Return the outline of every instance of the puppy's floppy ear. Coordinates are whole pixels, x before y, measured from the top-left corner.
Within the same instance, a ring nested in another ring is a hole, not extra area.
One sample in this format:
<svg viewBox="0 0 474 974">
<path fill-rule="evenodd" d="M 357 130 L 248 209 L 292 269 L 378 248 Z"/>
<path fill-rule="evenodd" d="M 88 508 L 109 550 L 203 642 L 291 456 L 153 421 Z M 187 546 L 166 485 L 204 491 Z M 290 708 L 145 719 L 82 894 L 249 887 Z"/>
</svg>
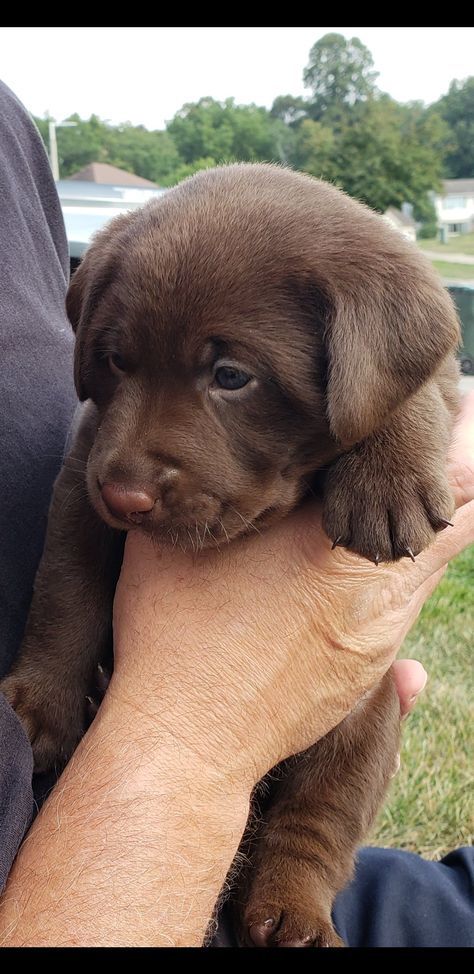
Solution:
<svg viewBox="0 0 474 974">
<path fill-rule="evenodd" d="M 105 290 L 113 279 L 116 251 L 115 242 L 118 238 L 118 232 L 128 218 L 127 214 L 115 218 L 105 228 L 94 235 L 93 240 L 81 263 L 73 275 L 66 297 L 66 311 L 76 337 L 74 364 L 74 379 L 78 397 L 82 401 L 90 397 L 90 382 L 94 365 L 94 348 L 95 330 L 91 325 L 91 321 Z"/>
<path fill-rule="evenodd" d="M 66 296 L 66 311 L 74 333 L 77 333 L 77 331 L 81 315 L 84 293 L 85 277 L 82 263 L 75 271 L 71 279 Z"/>
<path fill-rule="evenodd" d="M 89 323 L 92 310 L 92 301 L 93 281 L 97 282 L 98 268 L 94 266 L 94 260 L 88 252 L 72 277 L 66 297 L 66 312 L 76 336 L 74 356 L 74 380 L 78 398 L 83 401 L 90 397 L 88 385 L 88 375 L 90 371 L 92 356 Z"/>
<path fill-rule="evenodd" d="M 345 447 L 358 442 L 382 425 L 386 417 L 432 375 L 445 356 L 454 351 L 460 340 L 460 329 L 454 305 L 434 270 L 415 248 L 402 241 L 393 241 L 387 252 L 371 252 L 368 246 L 365 264 L 352 262 L 349 248 L 342 256 L 343 263 L 335 283 L 333 273 L 327 275 L 324 290 L 331 295 L 325 326 L 325 340 L 328 365 L 327 380 L 327 407 L 331 432 Z"/>
</svg>

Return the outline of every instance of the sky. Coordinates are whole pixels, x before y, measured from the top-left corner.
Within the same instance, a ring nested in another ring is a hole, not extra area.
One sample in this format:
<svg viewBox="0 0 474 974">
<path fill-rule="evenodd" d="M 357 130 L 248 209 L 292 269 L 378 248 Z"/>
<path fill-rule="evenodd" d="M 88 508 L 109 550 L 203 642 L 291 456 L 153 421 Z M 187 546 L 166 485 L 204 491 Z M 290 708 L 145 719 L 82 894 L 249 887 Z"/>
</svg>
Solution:
<svg viewBox="0 0 474 974">
<path fill-rule="evenodd" d="M 47 112 L 59 122 L 74 112 L 87 119 L 93 113 L 114 124 L 127 121 L 153 129 L 162 128 L 184 104 L 208 95 L 220 101 L 232 95 L 239 104 L 255 103 L 270 108 L 275 96 L 282 94 L 305 95 L 302 77 L 311 46 L 327 32 L 337 31 L 348 38 L 356 36 L 370 49 L 379 72 L 378 87 L 400 101 L 421 100 L 429 104 L 445 93 L 452 78 L 462 79 L 474 74 L 474 28 L 352 27 L 151 27 L 147 28 L 59 27 L 1 27 L 0 32 L 0 75 L 34 115 L 42 116 Z"/>
</svg>

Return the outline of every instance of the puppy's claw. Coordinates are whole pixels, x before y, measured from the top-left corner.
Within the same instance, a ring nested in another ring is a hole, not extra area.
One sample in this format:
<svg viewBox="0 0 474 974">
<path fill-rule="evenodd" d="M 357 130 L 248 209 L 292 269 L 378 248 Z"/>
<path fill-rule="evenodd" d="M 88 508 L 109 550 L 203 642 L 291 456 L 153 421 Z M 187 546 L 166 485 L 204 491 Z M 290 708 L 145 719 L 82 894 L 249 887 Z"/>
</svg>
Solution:
<svg viewBox="0 0 474 974">
<path fill-rule="evenodd" d="M 97 714 L 108 687 L 112 673 L 99 662 L 94 675 L 94 684 L 90 695 L 86 695 L 87 707 L 87 715 L 90 724 Z"/>
<path fill-rule="evenodd" d="M 381 560 L 381 557 L 379 553 L 378 552 L 375 556 L 374 560 L 375 566 L 376 564 L 377 568 Z"/>
<path fill-rule="evenodd" d="M 411 548 L 412 547 L 407 546 L 405 550 L 406 550 L 407 555 L 409 556 L 413 563 L 415 563 L 415 556 Z"/>
<path fill-rule="evenodd" d="M 439 518 L 438 520 L 439 524 L 442 526 L 442 530 L 448 526 L 454 526 L 452 522 L 444 518 Z"/>
<path fill-rule="evenodd" d="M 97 689 L 101 700 L 105 695 L 106 691 L 108 687 L 111 677 L 111 672 L 107 669 L 100 663 L 99 663 L 97 667 L 96 678 L 95 676 Z"/>
<path fill-rule="evenodd" d="M 331 548 L 331 550 L 333 550 L 337 547 L 340 542 L 342 538 L 342 535 L 339 535 L 333 542 Z"/>
<path fill-rule="evenodd" d="M 98 711 L 98 704 L 90 695 L 86 695 L 87 706 L 86 710 L 88 719 L 91 724 Z"/>
</svg>

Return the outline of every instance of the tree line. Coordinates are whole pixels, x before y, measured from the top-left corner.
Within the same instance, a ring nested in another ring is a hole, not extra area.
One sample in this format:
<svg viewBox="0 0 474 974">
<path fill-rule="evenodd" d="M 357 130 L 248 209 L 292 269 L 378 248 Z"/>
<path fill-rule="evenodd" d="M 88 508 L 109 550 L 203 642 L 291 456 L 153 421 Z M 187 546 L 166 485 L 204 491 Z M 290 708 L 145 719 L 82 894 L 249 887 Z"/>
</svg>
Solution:
<svg viewBox="0 0 474 974">
<path fill-rule="evenodd" d="M 208 96 L 184 105 L 163 130 L 151 131 L 128 122 L 114 126 L 94 115 L 86 121 L 73 113 L 68 119 L 77 123 L 74 127 L 57 129 L 61 177 L 65 178 L 95 160 L 123 168 L 163 186 L 170 186 L 201 168 L 234 161 L 269 161 L 281 163 L 330 181 L 382 213 L 390 204 L 399 208 L 404 201 L 412 204 L 414 217 L 423 224 L 426 235 L 434 233 L 434 212 L 429 193 L 440 188 L 442 178 L 474 178 L 474 76 L 462 81 L 453 80 L 447 93 L 429 107 L 417 101 L 402 104 L 378 89 L 372 54 L 358 38 L 349 39 L 331 32 L 314 44 L 302 76 L 309 96 L 278 95 L 270 110 L 256 105 L 237 105 L 232 97 L 220 102 Z M 35 119 L 46 145 L 48 141 L 48 117 Z"/>
</svg>

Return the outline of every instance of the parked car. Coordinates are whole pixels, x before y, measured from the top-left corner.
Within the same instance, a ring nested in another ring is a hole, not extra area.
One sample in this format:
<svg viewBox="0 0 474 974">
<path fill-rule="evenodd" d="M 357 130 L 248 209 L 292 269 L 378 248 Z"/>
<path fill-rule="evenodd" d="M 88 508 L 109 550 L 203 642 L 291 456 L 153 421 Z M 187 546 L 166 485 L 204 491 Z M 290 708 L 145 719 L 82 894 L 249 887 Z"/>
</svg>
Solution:
<svg viewBox="0 0 474 974">
<path fill-rule="evenodd" d="M 132 210 L 142 205 L 150 199 L 161 195 L 167 190 L 124 186 L 107 185 L 77 180 L 61 180 L 56 183 L 65 223 L 71 262 L 71 273 L 73 273 L 88 246 L 93 233 L 101 228 L 116 215 Z"/>
<path fill-rule="evenodd" d="M 462 345 L 459 351 L 459 356 L 461 371 L 465 374 L 474 375 L 474 285 L 462 284 L 449 284 L 448 289 L 457 307 L 462 327 Z"/>
</svg>

